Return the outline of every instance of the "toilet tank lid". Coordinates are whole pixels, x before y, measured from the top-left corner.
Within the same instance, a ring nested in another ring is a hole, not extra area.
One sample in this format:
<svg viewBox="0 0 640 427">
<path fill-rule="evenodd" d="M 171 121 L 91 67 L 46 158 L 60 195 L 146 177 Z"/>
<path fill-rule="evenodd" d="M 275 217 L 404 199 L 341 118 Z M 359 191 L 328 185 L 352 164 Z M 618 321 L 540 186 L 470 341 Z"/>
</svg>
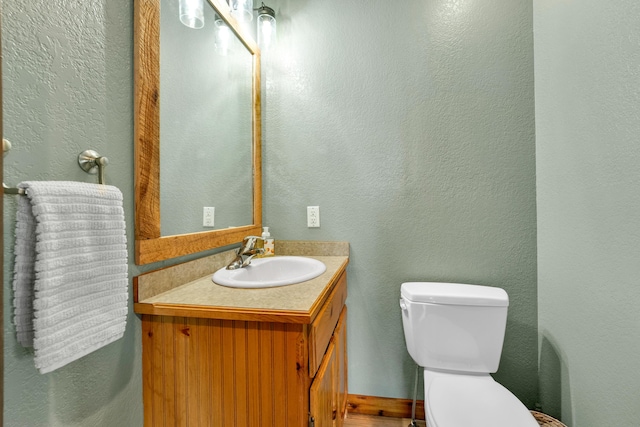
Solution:
<svg viewBox="0 0 640 427">
<path fill-rule="evenodd" d="M 401 289 L 401 294 L 403 298 L 412 302 L 453 305 L 478 306 L 509 306 L 508 295 L 504 289 L 486 286 L 454 283 L 432 282 L 407 282 L 402 284 Z"/>
</svg>

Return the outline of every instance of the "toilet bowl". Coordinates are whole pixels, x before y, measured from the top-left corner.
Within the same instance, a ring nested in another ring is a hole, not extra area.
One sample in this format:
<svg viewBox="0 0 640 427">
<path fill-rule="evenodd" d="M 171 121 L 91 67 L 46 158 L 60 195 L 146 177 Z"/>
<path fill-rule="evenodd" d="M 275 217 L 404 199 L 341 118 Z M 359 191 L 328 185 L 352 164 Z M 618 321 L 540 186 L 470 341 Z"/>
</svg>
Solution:
<svg viewBox="0 0 640 427">
<path fill-rule="evenodd" d="M 471 375 L 435 373 L 425 370 L 425 382 L 430 381 L 429 388 L 425 390 L 425 410 L 428 427 L 538 427 L 538 424 L 525 406 L 510 392 L 489 375 Z"/>
<path fill-rule="evenodd" d="M 538 423 L 524 405 L 508 390 L 492 378 L 490 374 L 497 371 L 503 344 L 508 304 L 508 297 L 504 289 L 475 285 L 428 282 L 410 282 L 402 284 L 400 303 L 408 352 L 416 363 L 424 369 L 425 409 L 428 427 L 538 427 Z"/>
</svg>

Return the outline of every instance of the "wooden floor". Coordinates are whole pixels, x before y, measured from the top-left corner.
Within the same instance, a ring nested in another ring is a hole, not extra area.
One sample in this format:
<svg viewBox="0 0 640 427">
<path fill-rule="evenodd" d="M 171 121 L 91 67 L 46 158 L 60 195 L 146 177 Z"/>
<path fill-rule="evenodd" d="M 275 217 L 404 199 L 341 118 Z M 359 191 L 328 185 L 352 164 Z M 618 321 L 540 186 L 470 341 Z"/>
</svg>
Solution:
<svg viewBox="0 0 640 427">
<path fill-rule="evenodd" d="M 345 419 L 344 427 L 408 427 L 411 421 L 410 419 L 397 418 L 383 417 L 379 417 L 367 415 L 353 414 L 348 414 L 346 421 Z M 425 421 L 417 420 L 417 427 L 425 427 L 426 425 Z"/>
</svg>

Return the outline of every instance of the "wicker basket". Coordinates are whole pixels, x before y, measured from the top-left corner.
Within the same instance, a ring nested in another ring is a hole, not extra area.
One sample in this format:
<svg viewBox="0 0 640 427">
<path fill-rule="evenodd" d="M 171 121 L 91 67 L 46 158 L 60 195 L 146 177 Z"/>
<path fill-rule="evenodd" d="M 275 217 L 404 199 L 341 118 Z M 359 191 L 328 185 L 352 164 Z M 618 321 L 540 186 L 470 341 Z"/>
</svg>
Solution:
<svg viewBox="0 0 640 427">
<path fill-rule="evenodd" d="M 550 416 L 536 411 L 530 411 L 540 426 L 549 427 L 567 427 L 565 424 Z"/>
</svg>

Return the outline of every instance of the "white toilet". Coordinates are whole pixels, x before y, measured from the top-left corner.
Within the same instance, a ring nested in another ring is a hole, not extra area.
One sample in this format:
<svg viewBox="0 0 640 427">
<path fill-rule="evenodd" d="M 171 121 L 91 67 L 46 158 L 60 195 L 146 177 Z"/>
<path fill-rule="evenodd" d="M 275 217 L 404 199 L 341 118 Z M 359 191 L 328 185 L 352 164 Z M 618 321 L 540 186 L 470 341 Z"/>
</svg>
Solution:
<svg viewBox="0 0 640 427">
<path fill-rule="evenodd" d="M 538 427 L 538 423 L 524 405 L 510 392 L 491 377 L 498 369 L 505 332 L 508 304 L 508 295 L 503 289 L 476 285 L 424 282 L 402 283 L 400 303 L 405 336 L 408 352 L 417 364 L 424 368 L 425 406 L 428 427 Z"/>
</svg>

